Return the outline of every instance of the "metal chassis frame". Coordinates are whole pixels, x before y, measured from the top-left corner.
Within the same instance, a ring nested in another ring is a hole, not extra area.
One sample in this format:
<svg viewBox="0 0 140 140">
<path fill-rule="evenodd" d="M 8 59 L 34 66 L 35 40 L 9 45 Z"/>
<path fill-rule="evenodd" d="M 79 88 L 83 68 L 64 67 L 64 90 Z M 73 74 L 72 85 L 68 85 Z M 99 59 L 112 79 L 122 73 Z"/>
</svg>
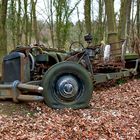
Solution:
<svg viewBox="0 0 140 140">
<path fill-rule="evenodd" d="M 9 99 L 13 99 L 14 102 L 25 101 L 40 101 L 44 100 L 44 99 L 41 94 L 43 90 L 43 88 L 37 85 L 32 85 L 25 83 L 21 83 L 18 81 L 14 81 L 13 83 L 7 84 L 0 84 L 0 99 L 4 99 L 2 100 Z M 23 94 L 23 91 L 27 91 L 28 94 Z M 34 95 L 31 93 L 35 93 L 34 92 L 39 94 L 41 95 Z"/>
<path fill-rule="evenodd" d="M 43 101 L 44 99 L 43 95 L 42 97 L 43 87 L 39 86 L 41 83 L 41 81 L 31 81 L 26 83 L 22 83 L 18 81 L 15 81 L 9 84 L 5 83 L 4 84 L 0 84 L 0 99 L 4 99 L 2 100 L 9 99 L 13 99 L 14 102 L 25 101 Z M 136 60 L 135 68 L 129 69 L 125 69 L 119 72 L 109 73 L 98 73 L 94 74 L 93 71 L 92 64 L 91 64 L 89 56 L 85 53 L 83 53 L 82 58 L 84 57 L 86 62 L 88 66 L 88 69 L 92 76 L 91 76 L 93 79 L 93 83 L 96 84 L 105 82 L 109 80 L 116 79 L 118 79 L 131 76 L 137 75 L 138 73 L 137 71 L 139 66 L 140 60 L 140 59 L 136 59 L 135 62 Z M 77 54 L 67 59 L 66 61 L 71 61 L 71 59 L 72 57 L 72 59 L 78 55 L 79 54 Z M 23 91 L 25 91 L 29 94 L 23 94 Z M 34 92 L 39 94 L 36 94 L 38 95 L 33 94 Z M 79 60 L 78 61 L 79 63 Z"/>
</svg>

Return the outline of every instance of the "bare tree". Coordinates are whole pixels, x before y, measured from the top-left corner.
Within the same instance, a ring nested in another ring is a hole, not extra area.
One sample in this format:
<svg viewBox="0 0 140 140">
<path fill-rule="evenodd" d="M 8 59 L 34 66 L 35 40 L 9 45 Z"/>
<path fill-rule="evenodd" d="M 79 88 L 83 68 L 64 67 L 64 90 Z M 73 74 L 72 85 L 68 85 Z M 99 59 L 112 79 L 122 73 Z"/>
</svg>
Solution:
<svg viewBox="0 0 140 140">
<path fill-rule="evenodd" d="M 87 33 L 91 33 L 91 0 L 85 0 L 84 6 L 84 10 L 85 22 L 86 31 Z"/>
<path fill-rule="evenodd" d="M 99 16 L 98 14 L 99 22 L 98 28 L 99 32 L 99 41 L 103 40 L 103 21 L 102 23 L 103 15 L 103 9 L 104 1 L 103 0 L 99 0 Z"/>
<path fill-rule="evenodd" d="M 17 22 L 16 13 L 16 1 L 15 0 L 11 0 L 10 2 L 9 11 L 8 16 L 9 14 L 8 19 L 8 23 L 10 24 L 8 24 L 12 34 L 11 38 L 12 38 L 13 49 L 14 48 L 16 47 L 16 40 L 17 42 L 16 37 L 16 31 L 17 27 L 16 22 L 17 24 L 16 20 Z"/>
<path fill-rule="evenodd" d="M 52 43 L 53 49 L 55 45 L 54 36 L 54 25 L 53 12 L 53 0 L 52 0 L 47 1 L 50 2 L 48 4 L 50 8 L 49 11 L 50 15 L 49 20 L 50 26 L 50 30 Z"/>
<path fill-rule="evenodd" d="M 132 23 L 131 26 L 132 30 L 131 31 L 132 37 L 130 38 L 134 39 L 135 37 L 136 30 L 135 26 L 136 20 L 135 8 L 135 4 L 136 0 L 132 0 L 132 9 L 131 7 L 132 11 L 131 13 L 132 15 L 132 20 L 131 18 Z"/>
<path fill-rule="evenodd" d="M 38 27 L 37 23 L 36 10 L 36 6 L 37 0 L 31 0 L 32 7 L 33 21 L 33 26 L 35 37 L 36 43 L 39 44 L 39 38 Z"/>
<path fill-rule="evenodd" d="M 28 45 L 28 36 L 29 32 L 28 27 L 29 23 L 28 25 L 29 18 L 28 20 L 28 9 L 27 11 L 28 7 L 28 0 L 24 0 L 24 27 L 25 41 L 25 45 Z"/>
<path fill-rule="evenodd" d="M 110 44 L 118 41 L 117 30 L 116 21 L 114 11 L 114 1 L 110 0 L 105 0 L 105 7 L 107 18 L 108 35 L 108 43 Z M 112 54 L 120 54 L 121 49 L 118 47 L 121 47 L 117 44 L 112 44 L 111 47 Z"/>
<path fill-rule="evenodd" d="M 127 16 L 127 9 L 128 1 L 131 1 L 129 0 L 121 0 L 121 4 L 120 13 L 119 21 L 118 34 L 118 38 L 121 39 L 125 39 L 126 35 L 126 30 Z"/>
<path fill-rule="evenodd" d="M 1 9 L 0 14 L 0 52 L 1 54 L 5 54 L 7 51 L 7 47 L 6 49 L 7 45 L 7 39 L 6 24 L 7 10 L 7 6 L 8 0 L 2 0 L 1 2 L 1 6 L 0 11 Z"/>
<path fill-rule="evenodd" d="M 2 58 L 7 52 L 7 37 L 6 24 L 7 10 L 7 6 L 8 0 L 3 0 L 1 1 L 0 16 L 0 67 L 2 62 Z M 1 68 L 0 70 L 1 72 Z"/>
<path fill-rule="evenodd" d="M 140 0 L 137 0 L 137 34 L 140 39 Z"/>
<path fill-rule="evenodd" d="M 80 20 L 79 14 L 79 10 L 77 6 L 77 11 L 78 23 L 77 21 L 79 30 L 78 34 L 78 38 L 79 42 L 82 42 L 82 35 L 83 31 L 82 24 Z"/>
<path fill-rule="evenodd" d="M 127 36 L 129 36 L 130 32 L 130 20 L 131 10 L 132 0 L 128 0 L 127 7 L 127 11 L 126 15 L 127 21 Z"/>
<path fill-rule="evenodd" d="M 132 0 L 128 0 L 127 3 L 126 7 L 127 5 L 126 19 L 126 23 L 127 21 L 126 26 L 127 24 L 126 31 L 126 44 L 128 51 L 131 51 L 130 46 L 130 30 L 131 20 L 130 22 L 131 10 Z"/>
<path fill-rule="evenodd" d="M 17 25 L 16 23 L 17 29 L 16 34 L 17 44 L 21 44 L 22 36 L 21 28 L 22 24 L 21 15 L 21 0 L 19 0 L 17 1 L 18 5 L 17 3 L 18 7 L 17 14 Z"/>
<path fill-rule="evenodd" d="M 57 45 L 56 45 L 58 49 L 63 49 L 65 45 L 67 38 L 68 40 L 70 25 L 70 16 L 81 0 L 78 0 L 78 1 L 74 6 L 73 8 L 70 8 L 70 1 L 66 0 L 54 0 L 54 5 L 56 12 L 56 35 Z"/>
</svg>

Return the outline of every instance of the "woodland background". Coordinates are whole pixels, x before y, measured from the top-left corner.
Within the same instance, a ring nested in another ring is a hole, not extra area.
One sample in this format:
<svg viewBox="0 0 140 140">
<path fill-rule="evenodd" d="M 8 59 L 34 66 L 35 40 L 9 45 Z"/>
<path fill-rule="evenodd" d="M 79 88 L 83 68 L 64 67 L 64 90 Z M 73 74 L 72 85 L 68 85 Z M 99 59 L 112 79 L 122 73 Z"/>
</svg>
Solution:
<svg viewBox="0 0 140 140">
<path fill-rule="evenodd" d="M 91 33 L 93 36 L 93 44 L 99 44 L 103 40 L 108 43 L 116 41 L 122 39 L 127 39 L 128 43 L 128 46 L 130 46 L 131 42 L 136 36 L 140 38 L 140 0 L 120 0 L 120 10 L 116 12 L 114 10 L 115 5 L 114 4 L 115 0 L 75 0 L 73 6 L 71 6 L 72 0 L 46 0 L 48 1 L 43 0 L 45 5 L 44 13 L 46 13 L 46 16 L 41 16 L 46 19 L 40 20 L 37 16 L 38 14 L 36 8 L 39 0 L 0 0 L 0 55 L 1 57 L 9 51 L 14 48 L 18 45 L 28 45 L 32 43 L 44 43 L 49 48 L 53 48 L 64 49 L 68 47 L 72 41 L 78 40 L 83 43 L 83 36 L 88 33 Z M 72 24 L 71 16 L 74 10 L 78 14 L 74 17 L 77 18 L 77 22 Z M 79 17 L 79 14 L 82 10 L 84 14 L 84 18 L 82 21 Z M 81 1 L 84 1 L 83 9 L 79 9 L 78 6 Z M 97 8 L 98 15 L 94 15 L 93 10 Z M 92 4 L 96 1 L 97 6 Z"/>
<path fill-rule="evenodd" d="M 72 42 L 77 40 L 84 43 L 83 36 L 88 33 L 93 34 L 93 45 L 99 44 L 103 39 L 106 43 L 110 43 L 126 39 L 127 43 L 126 46 L 128 51 L 131 53 L 131 47 L 133 42 L 138 43 L 140 36 L 140 0 L 120 0 L 120 10 L 116 12 L 114 10 L 115 7 L 114 2 L 118 0 L 75 0 L 75 4 L 72 7 L 71 4 L 74 0 L 43 0 L 47 4 L 44 13 L 47 13 L 45 19 L 41 20 L 38 16 L 37 9 L 38 0 L 0 0 L 0 59 L 12 49 L 19 45 L 24 45 L 26 46 L 32 43 L 43 43 L 47 48 L 63 49 L 67 49 Z M 90 107 L 86 109 L 74 110 L 70 109 L 58 110 L 60 109 L 55 110 L 48 107 L 43 103 L 23 103 L 15 104 L 10 101 L 0 101 L 0 139 L 3 140 L 11 139 L 22 140 L 54 140 L 94 140 L 136 140 L 140 140 L 140 80 L 131 78 L 131 80 L 122 80 L 117 83 L 113 81 L 94 87 L 94 90 L 92 98 L 90 102 Z M 73 11 L 76 11 L 77 23 L 72 22 L 72 15 Z M 80 20 L 80 13 L 82 10 L 84 14 L 84 19 Z M 83 8 L 78 8 L 80 1 L 84 2 Z M 98 15 L 94 15 L 93 10 L 96 7 Z M 97 7 L 93 6 L 93 2 L 97 1 Z"/>
</svg>

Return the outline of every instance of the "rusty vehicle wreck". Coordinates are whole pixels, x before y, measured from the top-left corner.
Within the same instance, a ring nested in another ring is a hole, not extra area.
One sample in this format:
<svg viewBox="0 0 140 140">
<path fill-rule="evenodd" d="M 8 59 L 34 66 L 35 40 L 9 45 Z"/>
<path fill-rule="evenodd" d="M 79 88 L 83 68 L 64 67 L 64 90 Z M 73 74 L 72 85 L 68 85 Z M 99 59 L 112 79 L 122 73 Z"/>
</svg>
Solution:
<svg viewBox="0 0 140 140">
<path fill-rule="evenodd" d="M 93 91 L 93 85 L 105 82 L 114 79 L 118 79 L 135 75 L 139 73 L 140 60 L 138 54 L 124 54 L 120 46 L 121 53 L 116 55 L 115 59 L 118 57 L 122 59 L 116 60 L 112 59 L 115 53 L 110 54 L 110 60 L 106 63 L 104 62 L 100 45 L 93 46 L 89 44 L 91 44 L 92 36 L 88 35 L 84 37 L 88 44 L 85 48 L 81 43 L 77 42 L 73 42 L 69 48 L 69 52 L 65 52 L 47 49 L 47 48 L 38 45 L 36 46 L 18 47 L 3 58 L 2 73 L 2 78 L 0 86 L 0 99 L 11 99 L 15 102 L 26 101 L 44 101 L 49 107 L 54 108 L 71 108 L 76 109 L 88 107 Z M 120 45 L 122 45 L 122 42 L 116 42 Z M 77 48 L 74 46 L 78 46 Z"/>
</svg>

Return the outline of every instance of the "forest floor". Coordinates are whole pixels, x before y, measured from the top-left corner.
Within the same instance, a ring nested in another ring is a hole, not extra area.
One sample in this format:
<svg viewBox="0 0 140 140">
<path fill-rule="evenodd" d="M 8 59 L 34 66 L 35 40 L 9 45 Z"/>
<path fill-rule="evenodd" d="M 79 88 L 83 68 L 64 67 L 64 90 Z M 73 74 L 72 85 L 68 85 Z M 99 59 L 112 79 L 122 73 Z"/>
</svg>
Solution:
<svg viewBox="0 0 140 140">
<path fill-rule="evenodd" d="M 0 101 L 0 140 L 62 140 L 140 140 L 140 80 L 130 80 L 123 84 L 112 86 L 108 83 L 95 87 L 93 94 L 93 97 L 90 103 L 90 107 L 86 109 L 74 110 L 70 109 L 56 110 L 48 108 L 44 103 L 36 103 L 38 102 L 30 103 L 25 103 L 15 104 L 10 101 Z"/>
</svg>

